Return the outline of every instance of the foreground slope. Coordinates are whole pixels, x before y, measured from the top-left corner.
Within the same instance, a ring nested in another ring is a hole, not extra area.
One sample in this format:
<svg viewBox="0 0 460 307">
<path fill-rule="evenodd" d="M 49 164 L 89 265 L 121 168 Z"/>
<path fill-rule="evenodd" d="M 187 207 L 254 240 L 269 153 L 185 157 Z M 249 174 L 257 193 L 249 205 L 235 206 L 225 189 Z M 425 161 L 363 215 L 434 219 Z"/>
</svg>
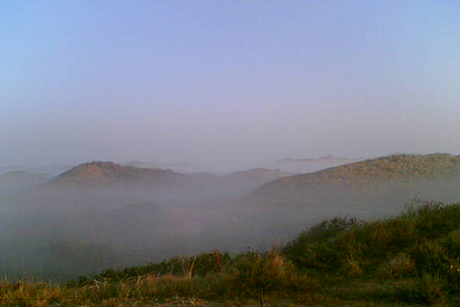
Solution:
<svg viewBox="0 0 460 307">
<path fill-rule="evenodd" d="M 53 305 L 66 306 L 175 306 L 179 305 L 226 306 L 253 306 L 257 304 L 275 306 L 458 306 L 460 302 L 460 255 L 458 248 L 460 241 L 460 204 L 446 205 L 439 203 L 420 203 L 395 217 L 365 222 L 350 218 L 336 218 L 323 221 L 300 234 L 296 239 L 276 249 L 265 252 L 251 250 L 235 255 L 214 251 L 190 257 L 176 257 L 160 262 L 121 269 L 109 269 L 97 275 L 83 276 L 64 287 L 43 284 L 3 282 L 0 298 L 5 306 L 15 306 L 20 302 L 21 306 Z"/>
<path fill-rule="evenodd" d="M 442 203 L 414 202 L 401 214 L 394 217 L 365 222 L 354 218 L 335 218 L 323 221 L 303 232 L 295 239 L 276 250 L 267 252 L 249 251 L 233 256 L 216 251 L 191 257 L 178 257 L 158 263 L 118 270 L 108 270 L 97 276 L 83 277 L 74 285 L 87 286 L 106 281 L 112 284 L 135 287 L 139 285 L 148 286 L 150 290 L 138 295 L 161 299 L 174 297 L 210 299 L 264 299 L 262 294 L 271 301 L 288 298 L 301 303 L 316 306 L 361 306 L 365 304 L 371 306 L 419 305 L 456 306 L 460 303 L 460 253 L 458 249 L 460 242 L 460 204 L 446 205 Z"/>
</svg>

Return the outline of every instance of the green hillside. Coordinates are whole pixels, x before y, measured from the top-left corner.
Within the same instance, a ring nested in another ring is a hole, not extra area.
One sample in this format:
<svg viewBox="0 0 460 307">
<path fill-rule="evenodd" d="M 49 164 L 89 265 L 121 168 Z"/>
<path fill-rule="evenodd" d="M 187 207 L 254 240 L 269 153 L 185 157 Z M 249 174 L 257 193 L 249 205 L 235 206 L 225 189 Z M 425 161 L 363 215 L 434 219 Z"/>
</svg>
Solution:
<svg viewBox="0 0 460 307">
<path fill-rule="evenodd" d="M 160 304 L 164 306 L 184 306 L 188 305 L 221 306 L 266 304 L 272 306 L 418 306 L 422 305 L 453 306 L 460 304 L 460 204 L 425 203 L 415 204 L 396 217 L 366 222 L 350 218 L 336 218 L 324 221 L 303 232 L 294 240 L 273 250 L 264 252 L 251 250 L 235 255 L 216 251 L 191 257 L 178 257 L 144 266 L 107 270 L 98 275 L 81 277 L 65 286 L 60 286 L 40 283 L 12 282 L 2 281 L 0 296 L 3 306 L 151 306 Z"/>
</svg>

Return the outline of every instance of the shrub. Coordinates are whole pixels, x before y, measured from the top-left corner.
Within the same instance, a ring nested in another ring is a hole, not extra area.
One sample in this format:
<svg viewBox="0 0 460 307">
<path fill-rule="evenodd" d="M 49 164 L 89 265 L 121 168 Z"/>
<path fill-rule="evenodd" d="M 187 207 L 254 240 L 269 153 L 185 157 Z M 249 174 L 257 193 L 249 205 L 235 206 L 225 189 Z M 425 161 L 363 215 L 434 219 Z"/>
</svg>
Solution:
<svg viewBox="0 0 460 307">
<path fill-rule="evenodd" d="M 427 305 L 431 305 L 446 298 L 446 294 L 443 290 L 445 284 L 445 280 L 437 275 L 432 275 L 425 272 L 422 276 L 414 278 L 404 282 L 397 288 L 396 293 L 396 297 L 404 301 L 414 303 L 422 304 Z"/>
<path fill-rule="evenodd" d="M 358 277 L 362 275 L 363 273 L 362 266 L 360 262 L 352 257 L 353 256 L 349 256 L 345 264 L 345 270 L 347 274 L 351 277 Z"/>
<path fill-rule="evenodd" d="M 416 268 L 418 272 L 422 273 L 423 272 L 432 274 L 441 272 L 450 266 L 450 261 L 445 249 L 437 242 L 430 242 L 426 240 L 424 242 L 416 244 L 411 251 L 410 255 L 414 262 Z"/>
<path fill-rule="evenodd" d="M 292 268 L 278 252 L 262 253 L 255 251 L 250 251 L 235 258 L 233 265 L 233 277 L 234 287 L 239 289 L 247 294 L 262 293 L 267 293 L 276 290 L 285 290 L 286 285 L 288 284 Z"/>
<path fill-rule="evenodd" d="M 300 234 L 297 239 L 287 244 L 283 250 L 283 254 L 299 268 L 303 268 L 338 269 L 343 258 L 338 252 L 334 240 L 341 234 L 345 233 L 350 230 L 363 224 L 364 223 L 353 218 L 334 218 L 322 222 L 312 227 L 307 231 Z"/>
<path fill-rule="evenodd" d="M 403 253 L 399 253 L 399 254 L 392 258 L 388 261 L 382 264 L 379 268 L 378 273 L 381 277 L 388 278 L 402 278 L 412 276 L 414 275 L 416 271 L 414 262 L 407 254 Z"/>
</svg>

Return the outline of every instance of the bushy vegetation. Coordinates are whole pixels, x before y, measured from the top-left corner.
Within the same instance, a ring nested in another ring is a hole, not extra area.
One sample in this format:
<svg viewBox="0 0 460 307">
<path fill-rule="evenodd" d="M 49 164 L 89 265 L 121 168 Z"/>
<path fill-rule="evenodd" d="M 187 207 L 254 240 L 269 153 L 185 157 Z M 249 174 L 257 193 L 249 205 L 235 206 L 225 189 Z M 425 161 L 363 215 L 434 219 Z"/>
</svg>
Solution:
<svg viewBox="0 0 460 307">
<path fill-rule="evenodd" d="M 366 222 L 350 218 L 336 218 L 324 221 L 303 232 L 293 241 L 280 248 L 265 252 L 250 250 L 234 256 L 216 251 L 191 257 L 176 257 L 162 262 L 117 270 L 111 269 L 94 276 L 83 276 L 63 287 L 37 283 L 9 283 L 5 281 L 0 286 L 0 298 L 3 306 L 129 306 L 139 306 L 161 302 L 188 305 L 204 304 L 206 300 L 225 302 L 250 303 L 273 301 L 323 306 L 337 306 L 346 304 L 350 306 L 440 305 L 453 306 L 460 304 L 460 204 L 425 203 L 409 206 L 401 216 Z"/>
<path fill-rule="evenodd" d="M 393 280 L 395 286 L 389 298 L 417 303 L 430 304 L 439 300 L 456 299 L 460 294 L 460 205 L 445 205 L 441 203 L 428 203 L 418 207 L 411 206 L 401 216 L 366 223 L 346 218 L 325 221 L 303 233 L 295 240 L 286 245 L 283 251 L 287 259 L 292 261 L 298 269 L 314 275 L 323 274 L 359 279 Z"/>
</svg>

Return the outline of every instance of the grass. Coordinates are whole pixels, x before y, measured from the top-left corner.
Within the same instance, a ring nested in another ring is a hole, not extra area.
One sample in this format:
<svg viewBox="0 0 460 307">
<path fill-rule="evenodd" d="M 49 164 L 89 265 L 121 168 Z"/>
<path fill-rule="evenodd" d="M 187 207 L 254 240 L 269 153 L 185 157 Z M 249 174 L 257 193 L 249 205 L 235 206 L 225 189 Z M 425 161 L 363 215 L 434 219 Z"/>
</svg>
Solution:
<svg viewBox="0 0 460 307">
<path fill-rule="evenodd" d="M 216 251 L 191 257 L 175 257 L 162 262 L 116 270 L 111 269 L 94 276 L 84 276 L 63 286 L 43 283 L 12 282 L 4 281 L 0 284 L 0 306 L 146 306 L 162 304 L 167 305 L 202 305 L 206 306 L 241 305 L 302 306 L 455 306 L 460 304 L 460 204 L 424 203 L 408 207 L 400 216 L 369 222 L 365 222 L 350 218 L 337 218 L 324 221 L 312 227 L 282 247 L 268 252 L 248 251 L 234 256 Z"/>
</svg>

